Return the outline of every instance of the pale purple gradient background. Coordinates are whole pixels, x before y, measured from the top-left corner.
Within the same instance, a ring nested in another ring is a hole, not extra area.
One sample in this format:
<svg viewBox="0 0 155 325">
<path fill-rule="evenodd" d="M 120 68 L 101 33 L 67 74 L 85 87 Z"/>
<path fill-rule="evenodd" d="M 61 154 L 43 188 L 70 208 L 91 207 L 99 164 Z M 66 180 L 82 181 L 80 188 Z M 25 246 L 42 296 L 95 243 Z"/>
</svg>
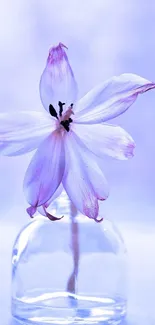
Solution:
<svg viewBox="0 0 155 325">
<path fill-rule="evenodd" d="M 151 80 L 155 80 L 155 0 L 149 0 L 145 2 L 141 0 L 84 0 L 38 0 L 24 1 L 1 0 L 0 21 L 0 82 L 1 112 L 19 110 L 41 110 L 42 106 L 40 101 L 38 87 L 40 75 L 44 67 L 49 47 L 61 41 L 69 47 L 68 55 L 79 85 L 79 96 L 83 94 L 96 84 L 114 75 L 126 72 L 133 72 Z M 137 145 L 134 159 L 127 161 L 118 161 L 109 158 L 105 158 L 105 174 L 110 184 L 111 190 L 111 196 L 101 207 L 102 214 L 115 221 L 122 231 L 129 252 L 130 270 L 129 308 L 129 324 L 150 325 L 155 324 L 155 229 L 155 91 L 151 91 L 138 98 L 135 104 L 123 115 L 113 121 L 122 126 L 133 136 Z M 28 154 L 24 156 L 14 158 L 0 157 L 0 205 L 1 209 L 0 226 L 0 308 L 1 324 L 8 324 L 9 314 L 10 270 L 10 258 L 12 243 L 18 231 L 29 219 L 25 212 L 27 204 L 22 191 L 22 183 L 24 175 L 32 154 Z"/>
</svg>

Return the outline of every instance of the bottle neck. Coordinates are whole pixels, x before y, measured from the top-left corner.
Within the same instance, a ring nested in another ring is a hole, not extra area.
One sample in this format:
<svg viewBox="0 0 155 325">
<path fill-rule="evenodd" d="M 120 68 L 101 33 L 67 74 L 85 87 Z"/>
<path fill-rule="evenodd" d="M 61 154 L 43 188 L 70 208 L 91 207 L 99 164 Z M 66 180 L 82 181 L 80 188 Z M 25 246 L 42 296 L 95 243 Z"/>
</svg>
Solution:
<svg viewBox="0 0 155 325">
<path fill-rule="evenodd" d="M 78 213 L 77 210 L 73 204 L 70 200 L 66 192 L 63 190 L 60 196 L 56 199 L 55 199 L 51 205 L 50 210 L 50 212 L 54 215 L 59 216 L 57 217 L 63 216 L 71 218 L 74 218 L 77 214 Z"/>
</svg>

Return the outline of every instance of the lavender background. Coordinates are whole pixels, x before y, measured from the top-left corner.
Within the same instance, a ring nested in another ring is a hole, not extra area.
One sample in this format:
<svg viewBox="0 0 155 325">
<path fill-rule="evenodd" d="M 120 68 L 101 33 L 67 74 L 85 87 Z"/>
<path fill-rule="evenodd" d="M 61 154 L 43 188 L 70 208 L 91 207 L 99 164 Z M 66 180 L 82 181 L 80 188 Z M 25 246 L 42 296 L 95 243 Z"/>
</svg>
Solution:
<svg viewBox="0 0 155 325">
<path fill-rule="evenodd" d="M 29 0 L 1 0 L 0 21 L 0 84 L 1 112 L 19 110 L 43 110 L 39 97 L 38 86 L 40 75 L 44 67 L 49 47 L 61 41 L 69 47 L 68 53 L 79 87 L 79 96 L 101 81 L 114 75 L 129 72 L 136 73 L 151 80 L 155 80 L 155 4 L 154 0 L 149 0 L 145 2 L 141 0 L 84 0 Z M 137 144 L 134 160 L 126 161 L 117 161 L 105 157 L 105 174 L 110 184 L 111 190 L 111 196 L 101 207 L 102 214 L 115 221 L 118 225 L 124 236 L 129 253 L 130 267 L 129 312 L 128 322 L 133 325 L 142 324 L 155 325 L 155 234 L 155 147 L 154 143 L 155 121 L 155 91 L 151 91 L 138 98 L 135 104 L 122 116 L 113 121 L 124 127 L 133 137 Z M 24 175 L 32 154 L 28 154 L 24 156 L 14 158 L 0 157 L 0 289 L 0 308 L 1 324 L 9 324 L 10 265 L 11 247 L 19 229 L 29 220 L 25 212 L 27 204 L 22 191 L 22 183 Z"/>
</svg>

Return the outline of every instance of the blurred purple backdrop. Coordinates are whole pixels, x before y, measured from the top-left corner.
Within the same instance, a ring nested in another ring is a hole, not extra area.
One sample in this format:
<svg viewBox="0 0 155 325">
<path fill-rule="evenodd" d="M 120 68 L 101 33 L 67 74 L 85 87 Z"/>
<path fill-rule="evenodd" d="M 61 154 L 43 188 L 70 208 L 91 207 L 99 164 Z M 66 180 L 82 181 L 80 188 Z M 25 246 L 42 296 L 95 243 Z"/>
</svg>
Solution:
<svg viewBox="0 0 155 325">
<path fill-rule="evenodd" d="M 139 0 L 97 0 L 93 1 L 85 0 L 41 0 L 21 1 L 1 0 L 0 21 L 0 82 L 1 112 L 19 110 L 42 110 L 38 88 L 39 78 L 44 67 L 49 47 L 61 41 L 69 47 L 68 55 L 79 85 L 79 97 L 98 83 L 112 76 L 127 72 L 136 73 L 148 79 L 155 81 L 155 4 L 154 0 L 143 1 Z M 102 214 L 117 223 L 124 236 L 129 253 L 130 271 L 129 311 L 140 325 L 137 314 L 141 315 L 143 322 L 146 316 L 148 325 L 155 323 L 155 313 L 154 309 L 155 295 L 155 201 L 155 147 L 154 143 L 155 135 L 155 91 L 151 91 L 139 97 L 135 104 L 125 114 L 113 121 L 125 128 L 133 137 L 137 145 L 134 158 L 129 161 L 118 161 L 105 157 L 105 173 L 111 188 L 111 194 L 109 199 L 101 205 Z M 0 157 L 0 214 L 0 293 L 0 307 L 6 320 L 6 311 L 9 305 L 10 258 L 12 243 L 19 229 L 29 220 L 25 210 L 27 206 L 22 189 L 23 178 L 32 154 L 14 158 Z"/>
</svg>

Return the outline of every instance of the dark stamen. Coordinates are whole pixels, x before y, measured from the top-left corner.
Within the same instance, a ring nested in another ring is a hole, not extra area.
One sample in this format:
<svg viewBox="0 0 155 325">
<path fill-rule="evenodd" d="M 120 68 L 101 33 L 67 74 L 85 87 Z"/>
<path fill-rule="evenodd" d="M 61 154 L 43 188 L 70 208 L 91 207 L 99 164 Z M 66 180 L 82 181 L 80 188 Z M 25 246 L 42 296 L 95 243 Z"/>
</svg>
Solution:
<svg viewBox="0 0 155 325">
<path fill-rule="evenodd" d="M 69 128 L 70 124 L 73 120 L 70 118 L 68 120 L 62 121 L 60 123 L 65 129 L 68 133 L 69 132 Z"/>
<path fill-rule="evenodd" d="M 71 106 L 72 109 L 73 107 L 73 103 L 72 102 L 70 106 Z"/>
<path fill-rule="evenodd" d="M 49 107 L 49 111 L 52 116 L 58 119 L 57 113 L 54 107 L 52 107 L 54 106 L 50 104 Z"/>
<path fill-rule="evenodd" d="M 58 103 L 59 107 L 59 116 L 62 116 L 63 108 L 63 106 L 66 104 L 59 101 Z"/>
<path fill-rule="evenodd" d="M 66 121 L 62 121 L 60 124 L 64 127 L 67 132 L 69 132 L 69 121 L 67 119 Z"/>
</svg>

